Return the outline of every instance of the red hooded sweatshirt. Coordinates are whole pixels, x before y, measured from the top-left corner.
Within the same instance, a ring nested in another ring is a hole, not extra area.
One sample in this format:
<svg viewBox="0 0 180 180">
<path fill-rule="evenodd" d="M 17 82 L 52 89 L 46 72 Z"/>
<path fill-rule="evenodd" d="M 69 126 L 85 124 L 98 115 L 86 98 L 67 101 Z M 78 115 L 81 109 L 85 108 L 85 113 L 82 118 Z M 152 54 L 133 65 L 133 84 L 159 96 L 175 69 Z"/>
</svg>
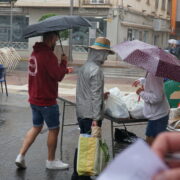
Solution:
<svg viewBox="0 0 180 180">
<path fill-rule="evenodd" d="M 29 102 L 32 104 L 40 106 L 50 106 L 56 104 L 56 99 L 58 95 L 58 81 L 61 81 L 64 77 L 67 72 L 67 65 L 66 67 L 67 62 L 62 60 L 60 65 L 58 64 L 58 60 L 54 53 L 53 52 L 50 47 L 48 47 L 45 43 L 41 42 L 40 43 L 36 43 L 33 47 L 33 51 L 29 60 L 28 70 L 29 72 Z"/>
</svg>

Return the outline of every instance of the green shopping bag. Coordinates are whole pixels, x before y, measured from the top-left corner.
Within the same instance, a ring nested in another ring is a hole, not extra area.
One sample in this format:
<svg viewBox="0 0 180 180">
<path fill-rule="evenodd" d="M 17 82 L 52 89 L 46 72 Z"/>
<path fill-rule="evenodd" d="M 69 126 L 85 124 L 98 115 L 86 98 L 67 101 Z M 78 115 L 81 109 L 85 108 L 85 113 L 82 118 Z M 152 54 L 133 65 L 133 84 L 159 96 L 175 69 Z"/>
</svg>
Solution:
<svg viewBox="0 0 180 180">
<path fill-rule="evenodd" d="M 108 147 L 105 142 L 102 142 L 102 140 L 98 138 L 90 136 L 91 135 L 80 135 L 78 145 L 77 167 L 77 171 L 79 176 L 83 176 L 81 175 L 88 176 L 92 176 L 100 174 L 105 167 L 109 159 L 109 154 Z"/>
</svg>

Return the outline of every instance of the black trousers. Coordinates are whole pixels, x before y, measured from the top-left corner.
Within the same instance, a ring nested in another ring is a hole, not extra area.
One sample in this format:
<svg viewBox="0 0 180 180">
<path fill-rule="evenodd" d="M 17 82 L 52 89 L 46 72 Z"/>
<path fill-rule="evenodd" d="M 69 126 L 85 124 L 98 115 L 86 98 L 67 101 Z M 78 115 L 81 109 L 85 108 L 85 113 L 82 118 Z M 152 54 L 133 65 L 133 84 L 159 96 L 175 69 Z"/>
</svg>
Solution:
<svg viewBox="0 0 180 180">
<path fill-rule="evenodd" d="M 78 121 L 80 129 L 80 134 L 91 134 L 91 128 L 93 120 L 89 118 L 83 118 L 85 119 L 79 118 L 78 117 Z M 100 128 L 102 124 L 102 121 L 97 121 L 97 124 Z"/>
</svg>

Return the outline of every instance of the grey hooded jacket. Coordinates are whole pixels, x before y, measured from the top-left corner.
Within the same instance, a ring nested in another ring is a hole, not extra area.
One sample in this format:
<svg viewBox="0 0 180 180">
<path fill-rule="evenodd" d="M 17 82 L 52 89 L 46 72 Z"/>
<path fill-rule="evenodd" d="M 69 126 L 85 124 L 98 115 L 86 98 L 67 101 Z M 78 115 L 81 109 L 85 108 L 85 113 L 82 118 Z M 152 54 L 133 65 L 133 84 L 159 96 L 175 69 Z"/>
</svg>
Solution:
<svg viewBox="0 0 180 180">
<path fill-rule="evenodd" d="M 77 82 L 76 93 L 76 107 L 77 117 L 80 118 L 84 119 L 85 118 L 89 118 L 95 120 L 102 120 L 103 118 L 104 104 L 104 75 L 101 66 L 107 58 L 108 52 L 106 51 L 90 49 L 88 59 L 84 65 L 80 68 Z"/>
</svg>

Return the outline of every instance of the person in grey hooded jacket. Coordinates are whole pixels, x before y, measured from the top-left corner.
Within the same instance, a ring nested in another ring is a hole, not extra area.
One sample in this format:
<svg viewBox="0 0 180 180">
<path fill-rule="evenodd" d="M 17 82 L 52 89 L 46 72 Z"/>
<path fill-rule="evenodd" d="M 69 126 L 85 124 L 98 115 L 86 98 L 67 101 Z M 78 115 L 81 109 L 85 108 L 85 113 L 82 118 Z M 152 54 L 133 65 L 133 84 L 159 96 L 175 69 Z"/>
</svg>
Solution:
<svg viewBox="0 0 180 180">
<path fill-rule="evenodd" d="M 93 45 L 89 47 L 88 58 L 86 62 L 81 68 L 79 71 L 76 90 L 76 110 L 79 123 L 81 129 L 81 133 L 90 133 L 91 128 L 91 124 L 95 126 L 103 119 L 104 101 L 104 76 L 103 72 L 101 68 L 102 64 L 107 60 L 107 56 L 114 53 L 110 48 L 110 41 L 107 39 L 103 37 L 98 37 Z"/>
<path fill-rule="evenodd" d="M 90 134 L 91 134 L 91 126 L 101 126 L 102 120 L 103 120 L 104 100 L 104 96 L 106 96 L 106 92 L 104 95 L 104 76 L 103 72 L 101 68 L 102 64 L 107 60 L 107 56 L 110 54 L 114 54 L 114 53 L 110 48 L 110 42 L 107 38 L 103 37 L 98 37 L 93 45 L 89 47 L 88 56 L 88 58 L 85 64 L 81 67 L 79 71 L 76 89 L 76 111 L 80 129 L 80 133 L 85 134 L 83 133 Z M 89 180 L 92 178 L 85 176 L 78 176 L 78 175 L 76 171 L 76 162 L 77 156 L 75 152 L 74 165 L 74 172 L 71 180 L 76 180 L 81 179 L 85 180 Z"/>
</svg>

